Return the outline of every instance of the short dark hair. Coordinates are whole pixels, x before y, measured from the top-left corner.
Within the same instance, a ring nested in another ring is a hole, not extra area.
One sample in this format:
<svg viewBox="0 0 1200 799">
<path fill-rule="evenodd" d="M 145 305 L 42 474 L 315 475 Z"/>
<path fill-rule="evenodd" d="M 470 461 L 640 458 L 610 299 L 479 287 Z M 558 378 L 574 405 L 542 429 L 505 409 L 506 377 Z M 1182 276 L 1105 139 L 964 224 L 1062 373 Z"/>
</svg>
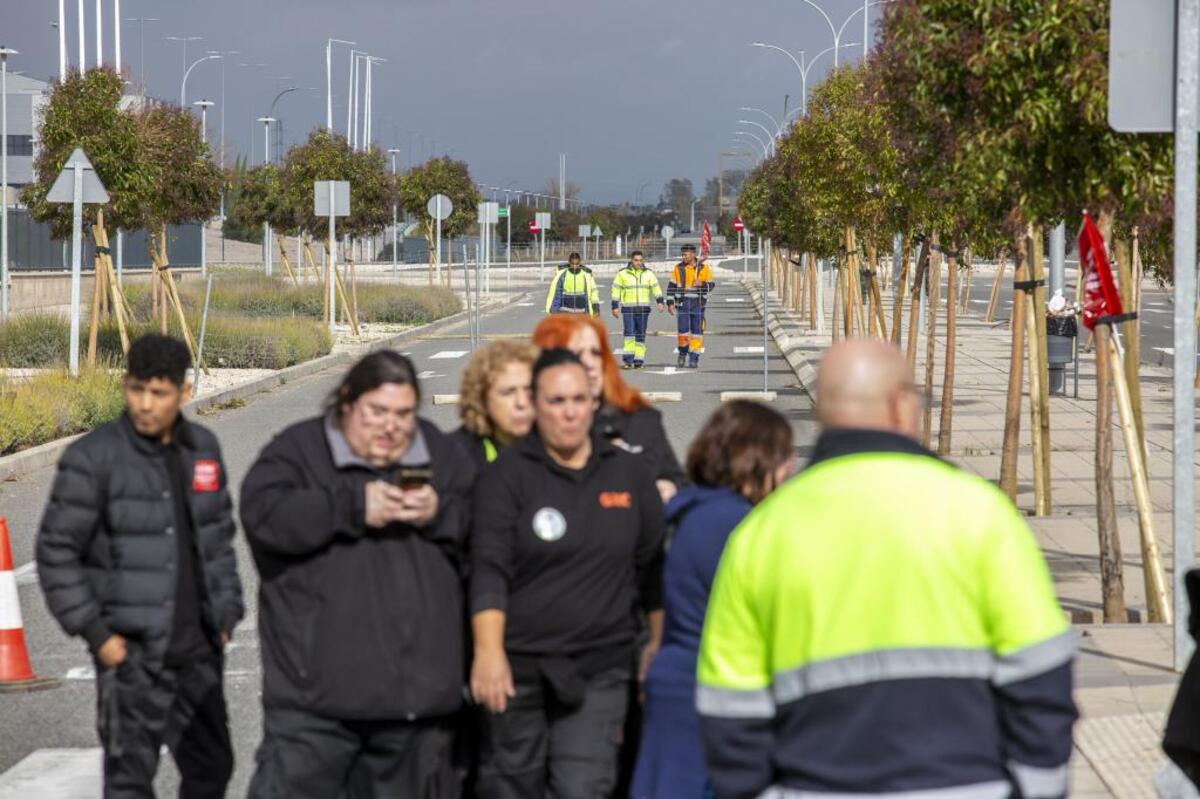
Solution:
<svg viewBox="0 0 1200 799">
<path fill-rule="evenodd" d="M 381 350 L 366 355 L 351 367 L 327 401 L 327 409 L 333 409 L 340 418 L 344 406 L 354 403 L 364 394 L 388 384 L 412 386 L 419 403 L 421 396 L 420 388 L 414 367 L 410 359 L 400 353 L 390 350 Z"/>
<path fill-rule="evenodd" d="M 639 256 L 644 256 L 643 251 L 639 250 L 635 250 L 630 253 L 630 259 Z"/>
<path fill-rule="evenodd" d="M 565 348 L 549 348 L 542 351 L 532 367 L 532 393 L 536 398 L 540 374 L 549 369 L 567 365 L 574 365 L 586 370 L 580 358 L 571 351 Z"/>
<path fill-rule="evenodd" d="M 748 491 L 747 498 L 756 503 L 764 498 L 768 476 L 790 457 L 794 457 L 792 429 L 787 420 L 776 411 L 761 403 L 745 400 L 736 400 L 724 404 L 711 415 L 689 449 L 687 459 L 687 473 L 696 484 L 725 487 L 740 493 Z"/>
<path fill-rule="evenodd" d="M 577 259 L 582 260 L 581 256 L 579 252 L 571 252 L 568 257 L 568 261 Z"/>
<path fill-rule="evenodd" d="M 126 376 L 140 380 L 151 380 L 157 378 L 165 378 L 178 387 L 182 387 L 185 383 L 187 372 L 191 364 L 191 354 L 186 345 L 178 339 L 160 334 L 146 334 L 135 340 L 131 345 L 127 354 L 127 367 Z"/>
<path fill-rule="evenodd" d="M 696 252 L 696 247 L 692 244 L 683 244 L 680 249 L 680 253 L 689 251 Z"/>
</svg>

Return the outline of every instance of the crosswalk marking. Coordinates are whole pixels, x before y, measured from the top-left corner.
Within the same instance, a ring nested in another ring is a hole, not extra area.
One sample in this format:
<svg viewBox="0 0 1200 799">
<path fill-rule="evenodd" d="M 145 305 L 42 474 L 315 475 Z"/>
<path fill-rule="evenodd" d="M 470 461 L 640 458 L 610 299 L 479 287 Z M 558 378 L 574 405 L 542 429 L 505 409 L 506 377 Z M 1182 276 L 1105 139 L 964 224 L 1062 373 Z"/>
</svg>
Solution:
<svg viewBox="0 0 1200 799">
<path fill-rule="evenodd" d="M 1155 350 L 1173 356 L 1175 351 L 1173 347 L 1154 347 Z"/>
<path fill-rule="evenodd" d="M 724 299 L 725 302 L 736 303 L 740 303 L 745 301 L 745 298 L 741 297 L 730 297 Z"/>
<path fill-rule="evenodd" d="M 438 374 L 432 371 L 425 370 L 421 372 L 417 375 L 418 379 L 428 379 L 444 377 L 445 375 Z"/>
<path fill-rule="evenodd" d="M 42 799 L 93 799 L 101 794 L 102 786 L 102 749 L 97 748 L 64 748 L 35 750 L 15 765 L 0 775 L 0 799 L 26 799 L 33 796 Z"/>
<path fill-rule="evenodd" d="M 446 350 L 444 351 L 440 351 L 430 356 L 430 359 L 455 359 L 460 358 L 466 355 L 467 351 Z"/>
<path fill-rule="evenodd" d="M 734 347 L 734 354 L 762 354 L 764 350 L 763 346 L 744 346 L 742 347 Z"/>
</svg>

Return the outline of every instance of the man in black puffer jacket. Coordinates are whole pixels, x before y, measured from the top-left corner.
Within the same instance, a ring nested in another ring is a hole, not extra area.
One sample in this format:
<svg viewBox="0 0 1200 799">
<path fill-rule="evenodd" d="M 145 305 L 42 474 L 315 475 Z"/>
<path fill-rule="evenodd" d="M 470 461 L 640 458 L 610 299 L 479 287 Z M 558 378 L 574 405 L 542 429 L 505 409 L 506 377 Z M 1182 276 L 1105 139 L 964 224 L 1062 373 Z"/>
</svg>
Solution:
<svg viewBox="0 0 1200 799">
<path fill-rule="evenodd" d="M 104 748 L 104 797 L 154 797 L 152 785 L 163 743 L 171 749 L 182 776 L 181 796 L 222 797 L 234 767 L 222 683 L 222 649 L 244 611 L 232 540 L 235 528 L 220 447 L 211 432 L 186 420 L 179 411 L 190 395 L 185 381 L 191 355 L 181 341 L 151 334 L 132 343 L 124 384 L 126 414 L 74 442 L 63 455 L 36 542 L 39 579 L 48 607 L 67 633 L 83 637 L 96 660 L 99 734 Z"/>
<path fill-rule="evenodd" d="M 419 389 L 411 361 L 396 352 L 382 351 L 364 357 L 347 374 L 324 414 L 287 428 L 264 449 L 243 483 L 240 511 L 260 577 L 259 627 L 263 665 L 264 734 L 249 795 L 255 799 L 329 799 L 340 796 L 428 799 L 458 796 L 451 758 L 455 715 L 463 703 L 465 637 L 461 569 L 462 552 L 470 520 L 469 496 L 477 467 L 456 441 L 417 416 Z"/>
</svg>

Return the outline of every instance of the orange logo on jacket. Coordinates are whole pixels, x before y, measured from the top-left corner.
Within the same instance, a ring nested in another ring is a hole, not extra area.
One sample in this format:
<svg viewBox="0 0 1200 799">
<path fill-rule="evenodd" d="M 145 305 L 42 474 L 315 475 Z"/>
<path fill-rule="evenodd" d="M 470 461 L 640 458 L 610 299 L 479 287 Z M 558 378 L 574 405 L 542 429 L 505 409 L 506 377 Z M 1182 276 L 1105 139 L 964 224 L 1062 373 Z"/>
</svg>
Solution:
<svg viewBox="0 0 1200 799">
<path fill-rule="evenodd" d="M 602 508 L 609 509 L 628 509 L 632 507 L 632 498 L 630 492 L 620 492 L 606 491 L 599 494 L 599 503 Z"/>
</svg>

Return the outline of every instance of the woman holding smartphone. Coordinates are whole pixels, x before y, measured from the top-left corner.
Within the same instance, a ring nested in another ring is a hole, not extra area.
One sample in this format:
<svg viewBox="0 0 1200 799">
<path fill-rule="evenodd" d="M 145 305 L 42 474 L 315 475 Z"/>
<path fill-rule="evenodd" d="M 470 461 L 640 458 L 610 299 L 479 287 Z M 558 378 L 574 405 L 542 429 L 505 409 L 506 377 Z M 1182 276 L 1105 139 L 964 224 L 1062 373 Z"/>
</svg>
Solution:
<svg viewBox="0 0 1200 799">
<path fill-rule="evenodd" d="M 417 415 L 421 395 L 412 362 L 398 353 L 380 350 L 355 363 L 331 397 L 325 413 L 287 428 L 266 447 L 244 480 L 240 515 L 260 577 L 259 628 L 263 666 L 264 732 L 249 796 L 325 797 L 352 795 L 433 799 L 458 795 L 451 759 L 456 715 L 462 704 L 465 639 L 461 555 L 470 520 L 469 496 L 476 469 L 451 438 Z"/>
</svg>

